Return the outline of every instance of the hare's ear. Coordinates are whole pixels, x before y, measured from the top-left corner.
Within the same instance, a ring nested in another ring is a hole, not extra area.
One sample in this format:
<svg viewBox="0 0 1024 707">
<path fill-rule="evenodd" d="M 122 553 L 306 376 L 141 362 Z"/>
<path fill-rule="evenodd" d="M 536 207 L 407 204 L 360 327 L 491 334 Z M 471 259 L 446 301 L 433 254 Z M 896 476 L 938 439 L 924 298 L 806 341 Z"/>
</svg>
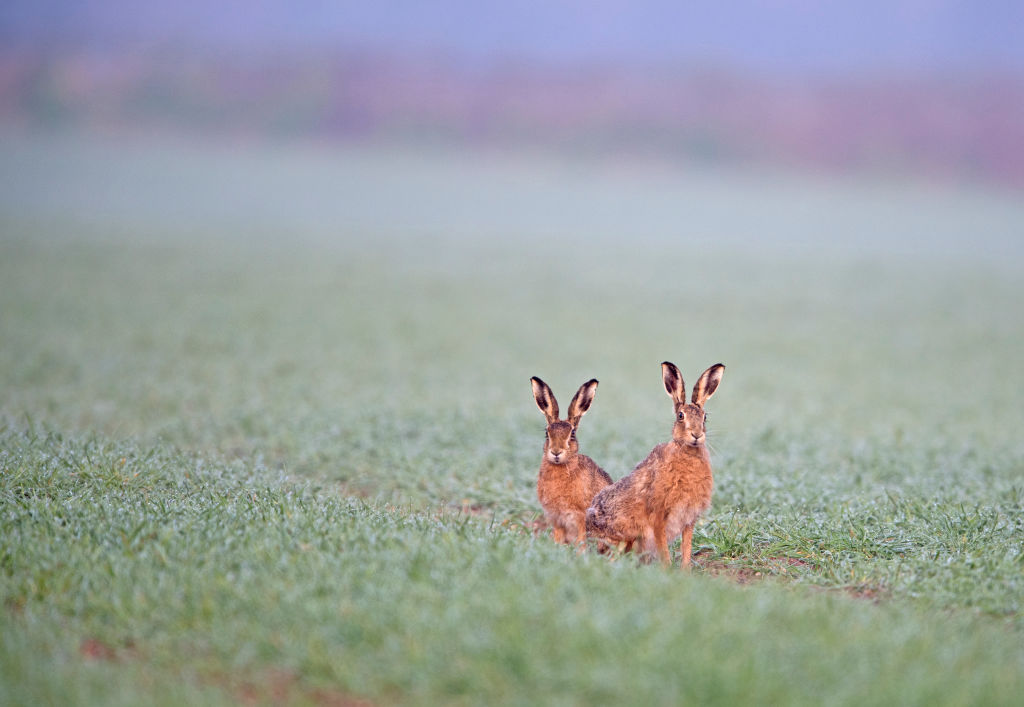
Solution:
<svg viewBox="0 0 1024 707">
<path fill-rule="evenodd" d="M 573 427 L 577 426 L 581 417 L 589 410 L 595 396 L 598 383 L 597 379 L 592 379 L 580 386 L 572 400 L 568 412 L 568 420 Z"/>
<path fill-rule="evenodd" d="M 667 361 L 662 363 L 663 379 L 666 391 L 676 404 L 685 404 L 685 385 L 679 369 L 672 363 Z"/>
<path fill-rule="evenodd" d="M 722 378 L 724 372 L 725 366 L 719 363 L 708 368 L 700 377 L 695 385 L 692 395 L 692 402 L 702 407 L 705 403 L 715 392 Z"/>
<path fill-rule="evenodd" d="M 534 396 L 538 407 L 545 416 L 549 424 L 558 421 L 559 417 L 559 410 L 557 402 L 553 393 L 548 385 L 540 379 L 532 376 L 531 381 Z"/>
</svg>

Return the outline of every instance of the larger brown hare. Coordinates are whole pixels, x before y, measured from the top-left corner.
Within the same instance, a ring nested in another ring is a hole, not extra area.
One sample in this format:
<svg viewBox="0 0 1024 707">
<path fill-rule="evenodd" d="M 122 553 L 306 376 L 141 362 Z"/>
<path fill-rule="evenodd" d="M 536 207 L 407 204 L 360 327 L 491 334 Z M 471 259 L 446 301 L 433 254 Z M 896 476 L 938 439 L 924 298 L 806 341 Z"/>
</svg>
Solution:
<svg viewBox="0 0 1024 707">
<path fill-rule="evenodd" d="M 624 544 L 627 550 L 639 542 L 644 552 L 657 554 L 663 563 L 670 563 L 668 543 L 682 534 L 681 567 L 690 567 L 693 524 L 710 505 L 713 486 L 712 470 L 705 442 L 705 404 L 719 386 L 725 367 L 721 364 L 713 365 L 702 374 L 694 387 L 690 404 L 686 402 L 684 382 L 678 368 L 668 361 L 662 364 L 664 385 L 674 404 L 675 422 L 671 441 L 657 446 L 630 474 L 598 493 L 586 516 L 587 533 L 612 544 Z"/>
<path fill-rule="evenodd" d="M 558 404 L 549 386 L 536 376 L 531 381 L 536 403 L 546 417 L 547 425 L 542 459 L 537 482 L 538 497 L 548 523 L 553 529 L 554 539 L 561 543 L 575 542 L 582 544 L 586 540 L 585 523 L 585 512 L 598 491 L 612 483 L 611 477 L 590 458 L 579 453 L 576 431 L 580 419 L 591 406 L 598 384 L 597 380 L 592 379 L 581 386 L 570 403 L 567 421 L 560 420 Z"/>
</svg>

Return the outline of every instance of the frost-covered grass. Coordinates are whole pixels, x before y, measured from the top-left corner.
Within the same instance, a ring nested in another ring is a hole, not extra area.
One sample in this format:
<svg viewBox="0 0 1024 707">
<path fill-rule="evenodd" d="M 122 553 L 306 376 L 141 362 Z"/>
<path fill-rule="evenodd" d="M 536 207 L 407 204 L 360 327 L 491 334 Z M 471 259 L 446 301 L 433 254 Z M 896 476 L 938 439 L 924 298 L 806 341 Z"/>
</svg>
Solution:
<svg viewBox="0 0 1024 707">
<path fill-rule="evenodd" d="M 531 533 L 441 509 L 433 512 L 372 505 L 308 483 L 288 484 L 266 469 L 239 463 L 209 462 L 166 449 L 9 432 L 3 437 L 3 577 L 3 702 L 229 702 L 249 694 L 313 702 L 362 696 L 386 702 L 576 703 L 781 702 L 792 703 L 1012 703 L 1022 688 L 1020 631 L 1009 624 L 961 612 L 939 612 L 905 601 L 874 603 L 774 583 L 740 587 L 730 581 L 573 553 Z M 760 554 L 759 537 L 726 550 Z M 834 552 L 850 554 L 850 541 Z"/>
<path fill-rule="evenodd" d="M 137 146 L 124 155 L 71 141 L 72 168 L 35 143 L 2 146 L 0 223 L 0 701 L 6 704 L 281 701 L 329 703 L 362 698 L 385 703 L 1014 703 L 1024 687 L 1021 608 L 1024 577 L 1023 368 L 1024 320 L 1019 235 L 1024 209 L 997 195 L 807 183 L 808 191 L 752 177 L 640 178 L 564 173 L 532 187 L 527 167 L 444 166 L 429 200 L 428 158 L 343 153 L 339 163 L 294 152 L 192 154 Z M 694 538 L 697 566 L 691 575 L 567 550 L 530 531 L 544 420 L 530 397 L 529 376 L 542 375 L 565 406 L 579 383 L 596 376 L 601 386 L 579 433 L 582 448 L 617 478 L 669 434 L 671 405 L 661 386 L 659 363 L 677 362 L 690 385 L 711 362 L 727 363 L 725 378 L 709 409 L 717 494 Z M 599 197 L 604 233 L 551 232 L 525 207 L 555 203 L 582 211 L 588 194 Z M 662 230 L 616 235 L 615 206 Z M 445 222 L 464 187 L 477 205 Z M 839 243 L 849 230 L 871 232 L 862 248 Z M 663 225 L 702 198 L 678 233 Z M 489 214 L 494 228 L 473 237 Z"/>
</svg>

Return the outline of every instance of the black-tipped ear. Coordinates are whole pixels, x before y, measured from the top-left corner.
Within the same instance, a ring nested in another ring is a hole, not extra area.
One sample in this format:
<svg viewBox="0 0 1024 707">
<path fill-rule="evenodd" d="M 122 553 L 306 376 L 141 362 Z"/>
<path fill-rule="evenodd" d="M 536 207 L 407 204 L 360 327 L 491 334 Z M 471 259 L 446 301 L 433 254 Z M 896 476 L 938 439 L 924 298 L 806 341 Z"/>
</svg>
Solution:
<svg viewBox="0 0 1024 707">
<path fill-rule="evenodd" d="M 558 421 L 559 417 L 559 410 L 557 402 L 553 393 L 548 385 L 540 379 L 532 376 L 531 381 L 533 392 L 537 406 L 545 416 L 549 424 Z"/>
<path fill-rule="evenodd" d="M 592 379 L 579 387 L 571 402 L 568 413 L 568 420 L 575 428 L 578 424 L 580 419 L 589 409 L 595 396 L 598 383 L 597 379 Z"/>
<path fill-rule="evenodd" d="M 679 369 L 672 363 L 667 361 L 662 363 L 663 379 L 666 391 L 676 404 L 685 403 L 685 385 Z"/>
<path fill-rule="evenodd" d="M 713 395 L 720 383 L 724 372 L 725 366 L 720 363 L 708 368 L 700 377 L 695 385 L 692 395 L 692 402 L 703 407 L 707 400 Z"/>
</svg>

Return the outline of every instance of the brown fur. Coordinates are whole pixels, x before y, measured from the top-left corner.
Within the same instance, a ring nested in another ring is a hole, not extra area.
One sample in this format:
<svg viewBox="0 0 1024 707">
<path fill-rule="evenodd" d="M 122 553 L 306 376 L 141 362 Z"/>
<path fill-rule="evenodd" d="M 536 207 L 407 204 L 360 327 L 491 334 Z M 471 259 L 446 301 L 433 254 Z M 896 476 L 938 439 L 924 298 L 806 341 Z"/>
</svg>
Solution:
<svg viewBox="0 0 1024 707">
<path fill-rule="evenodd" d="M 548 421 L 542 459 L 537 482 L 537 492 L 546 520 L 553 530 L 554 539 L 560 543 L 584 543 L 586 538 L 585 525 L 586 511 L 596 493 L 613 482 L 610 476 L 590 458 L 578 453 L 579 446 L 575 435 L 580 418 L 590 408 L 598 383 L 595 379 L 581 385 L 570 405 L 568 420 L 558 420 L 558 403 L 547 384 L 535 376 L 531 380 L 536 402 Z"/>
<path fill-rule="evenodd" d="M 667 391 L 673 399 L 676 418 L 671 441 L 659 445 L 625 477 L 597 494 L 586 515 L 586 532 L 608 543 L 624 545 L 627 550 L 639 543 L 644 552 L 657 554 L 663 563 L 670 563 L 668 543 L 681 535 L 681 566 L 688 567 L 691 561 L 692 529 L 697 519 L 710 505 L 713 487 L 712 469 L 705 442 L 706 427 L 703 406 L 717 388 L 724 370 L 722 363 L 705 370 L 694 389 L 691 403 L 686 403 L 683 379 L 673 364 L 666 361 L 663 365 L 663 380 Z"/>
</svg>

